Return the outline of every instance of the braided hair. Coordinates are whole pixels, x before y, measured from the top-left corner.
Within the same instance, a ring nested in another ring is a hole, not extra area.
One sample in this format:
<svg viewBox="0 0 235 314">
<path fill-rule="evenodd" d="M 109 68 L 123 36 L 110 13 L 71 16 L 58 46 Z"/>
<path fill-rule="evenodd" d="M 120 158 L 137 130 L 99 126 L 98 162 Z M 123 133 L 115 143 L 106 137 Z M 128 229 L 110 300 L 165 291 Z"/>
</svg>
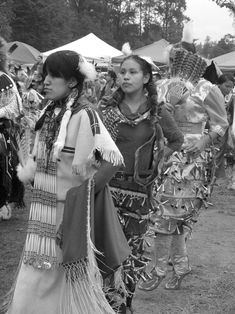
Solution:
<svg viewBox="0 0 235 314">
<path fill-rule="evenodd" d="M 75 78 L 77 82 L 76 86 L 74 87 L 77 91 L 76 99 L 78 99 L 82 93 L 84 81 L 85 79 L 85 75 L 81 73 L 79 66 L 80 59 L 80 55 L 78 53 L 68 50 L 62 50 L 64 51 L 59 51 L 52 54 L 48 56 L 43 65 L 43 80 L 49 74 L 54 77 L 61 78 L 68 80 L 72 78 Z M 47 106 L 43 114 L 37 122 L 35 126 L 35 132 L 42 128 L 44 122 L 46 117 L 54 108 L 57 103 L 53 102 Z M 66 110 L 66 107 L 62 107 L 60 115 L 61 119 Z M 63 100 L 66 101 L 66 99 Z"/>
<path fill-rule="evenodd" d="M 152 68 L 150 64 L 144 59 L 137 55 L 130 55 L 126 57 L 125 57 L 121 63 L 120 66 L 121 67 L 123 63 L 127 60 L 133 60 L 139 64 L 141 69 L 142 70 L 144 75 L 149 75 L 149 80 L 145 85 L 144 83 L 144 87 L 147 91 L 150 102 L 150 114 L 153 121 L 156 121 L 158 115 L 159 115 L 161 108 L 161 104 L 158 103 L 158 96 L 156 87 L 153 81 Z M 101 107 L 102 107 L 104 103 L 104 107 L 114 106 L 112 107 L 114 107 L 121 103 L 124 97 L 124 93 L 120 86 L 112 95 L 112 97 L 107 100 L 106 99 L 102 99 L 101 103 Z"/>
</svg>

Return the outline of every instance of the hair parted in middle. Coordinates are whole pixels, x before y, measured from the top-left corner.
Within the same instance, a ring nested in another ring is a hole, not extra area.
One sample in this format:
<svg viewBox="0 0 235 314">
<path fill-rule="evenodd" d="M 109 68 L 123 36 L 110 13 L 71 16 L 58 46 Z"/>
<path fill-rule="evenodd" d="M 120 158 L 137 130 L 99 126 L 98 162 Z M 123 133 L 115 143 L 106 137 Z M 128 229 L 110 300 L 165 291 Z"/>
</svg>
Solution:
<svg viewBox="0 0 235 314">
<path fill-rule="evenodd" d="M 158 103 L 158 96 L 156 87 L 153 81 L 152 66 L 151 64 L 146 61 L 146 60 L 139 56 L 134 54 L 128 54 L 122 61 L 120 65 L 120 69 L 121 67 L 125 61 L 130 60 L 134 60 L 140 67 L 144 75 L 149 75 L 149 79 L 148 82 L 142 87 L 147 90 L 150 103 L 150 112 L 151 116 L 155 122 L 161 109 L 161 104 Z M 113 94 L 111 98 L 109 99 L 108 104 L 108 105 L 113 106 L 115 106 L 122 102 L 123 99 L 125 94 L 124 93 L 120 86 Z"/>
</svg>

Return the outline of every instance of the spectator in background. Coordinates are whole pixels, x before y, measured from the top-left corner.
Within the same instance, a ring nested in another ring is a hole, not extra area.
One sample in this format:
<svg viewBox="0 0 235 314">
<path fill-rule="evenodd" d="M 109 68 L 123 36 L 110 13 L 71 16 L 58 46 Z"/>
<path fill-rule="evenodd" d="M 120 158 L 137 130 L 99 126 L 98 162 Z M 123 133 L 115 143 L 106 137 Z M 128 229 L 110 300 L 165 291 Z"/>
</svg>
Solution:
<svg viewBox="0 0 235 314">
<path fill-rule="evenodd" d="M 153 74 L 153 81 L 155 84 L 158 80 L 162 80 L 160 79 L 162 78 L 160 73 L 158 72 L 157 72 Z"/>
<path fill-rule="evenodd" d="M 224 156 L 226 152 L 228 138 L 229 130 L 228 128 L 224 136 L 220 138 L 218 143 L 216 143 L 219 149 L 219 150 L 216 156 L 217 170 L 216 169 L 217 184 L 224 184 L 228 183 L 223 181 L 226 180 L 225 165 L 225 161 Z M 218 77 L 217 84 L 224 98 L 224 105 L 226 106 L 226 110 L 227 109 L 229 101 L 230 103 L 231 93 L 234 87 L 234 80 L 233 75 L 228 73 L 229 74 L 222 74 L 222 75 Z"/>
<path fill-rule="evenodd" d="M 96 85 L 94 81 L 90 80 L 86 80 L 84 83 L 84 91 L 85 95 L 90 102 L 95 105 L 96 103 L 97 105 L 97 100 Z"/>
<path fill-rule="evenodd" d="M 100 99 L 105 96 L 110 96 L 115 91 L 117 87 L 116 83 L 117 77 L 116 73 L 112 70 L 109 70 L 106 76 L 106 83 L 102 90 L 101 89 Z"/>
<path fill-rule="evenodd" d="M 16 168 L 19 161 L 17 152 L 18 150 L 16 138 L 18 138 L 19 132 L 19 119 L 22 113 L 22 104 L 20 96 L 15 83 L 9 74 L 7 63 L 7 54 L 6 43 L 4 39 L 0 37 L 0 220 L 10 220 L 12 213 L 12 208 L 16 206 L 14 205 L 23 206 L 23 199 L 24 189 L 16 174 Z"/>
<path fill-rule="evenodd" d="M 25 84 L 25 88 L 22 94 L 23 112 L 24 115 L 22 119 L 22 123 L 25 129 L 29 128 L 30 132 L 34 132 L 35 125 L 37 120 L 38 120 L 40 113 L 40 108 L 42 99 L 43 101 L 43 96 L 37 92 L 34 88 L 33 79 L 34 79 L 34 75 L 30 77 L 29 76 Z"/>
</svg>

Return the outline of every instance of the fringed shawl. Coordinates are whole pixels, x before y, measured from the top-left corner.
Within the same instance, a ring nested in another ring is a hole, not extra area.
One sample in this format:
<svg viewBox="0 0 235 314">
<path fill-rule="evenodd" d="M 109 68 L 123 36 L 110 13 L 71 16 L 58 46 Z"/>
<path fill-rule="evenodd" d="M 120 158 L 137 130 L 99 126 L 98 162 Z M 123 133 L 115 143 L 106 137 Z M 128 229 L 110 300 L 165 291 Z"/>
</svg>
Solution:
<svg viewBox="0 0 235 314">
<path fill-rule="evenodd" d="M 102 279 L 95 259 L 94 246 L 91 237 L 91 228 L 94 235 L 94 220 L 92 224 L 90 219 L 94 217 L 94 193 L 92 180 L 87 180 L 79 187 L 75 187 L 68 191 L 66 199 L 63 222 L 63 235 L 62 239 L 63 265 L 65 272 L 66 280 L 63 285 L 61 293 L 61 297 L 59 309 L 59 313 L 63 314 L 84 313 L 90 314 L 95 313 L 102 314 L 115 313 L 108 303 L 102 290 Z"/>
<path fill-rule="evenodd" d="M 96 263 L 94 251 L 98 260 L 98 264 L 104 276 L 115 271 L 127 258 L 131 253 L 120 224 L 113 204 L 111 195 L 107 186 L 95 196 L 94 191 L 94 185 L 92 180 L 87 180 L 81 186 L 70 189 L 67 194 L 66 198 L 62 231 L 62 238 L 63 264 L 66 274 L 66 282 L 63 288 L 61 304 L 62 308 L 61 313 L 65 314 L 70 313 L 109 313 L 110 309 L 102 291 L 102 279 Z"/>
<path fill-rule="evenodd" d="M 58 266 L 60 262 L 56 255 L 56 203 L 58 198 L 57 191 L 57 161 L 54 157 L 54 147 L 48 152 L 47 146 L 48 126 L 48 122 L 46 119 L 42 129 L 37 132 L 38 143 L 35 144 L 36 148 L 35 153 L 37 165 L 34 181 L 34 186 L 29 218 L 29 223 L 24 253 L 24 263 L 30 264 L 37 268 L 49 269 Z M 76 112 L 79 126 L 75 150 L 74 158 L 71 171 L 78 175 L 84 181 L 92 177 L 99 167 L 101 160 L 105 160 L 116 166 L 123 164 L 123 158 L 101 121 L 97 113 L 92 108 L 87 105 L 80 105 L 81 109 Z M 54 139 L 56 139 L 59 131 L 58 129 Z"/>
</svg>

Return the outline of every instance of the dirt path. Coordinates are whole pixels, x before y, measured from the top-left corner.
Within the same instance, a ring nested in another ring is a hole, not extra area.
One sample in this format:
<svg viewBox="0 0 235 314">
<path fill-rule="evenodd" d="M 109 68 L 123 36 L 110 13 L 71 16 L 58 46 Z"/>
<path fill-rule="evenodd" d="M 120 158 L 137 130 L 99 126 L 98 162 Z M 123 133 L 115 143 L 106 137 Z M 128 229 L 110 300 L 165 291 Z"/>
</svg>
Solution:
<svg viewBox="0 0 235 314">
<path fill-rule="evenodd" d="M 193 237 L 188 243 L 188 247 L 190 259 L 193 268 L 192 273 L 183 281 L 181 290 L 177 291 L 168 291 L 164 289 L 164 283 L 154 291 L 150 292 L 137 291 L 134 301 L 135 314 L 235 314 L 235 192 L 226 190 L 226 188 L 215 188 L 212 201 L 215 205 L 202 213 L 198 222 L 195 226 Z M 0 223 L 0 296 L 3 296 L 10 288 L 19 259 L 26 233 L 27 210 L 16 212 L 12 221 Z"/>
<path fill-rule="evenodd" d="M 195 226 L 194 232 L 192 238 L 188 243 L 188 248 L 190 260 L 192 267 L 192 274 L 185 278 L 182 284 L 182 289 L 178 291 L 168 291 L 164 289 L 164 282 L 155 291 L 149 292 L 138 291 L 135 299 L 134 306 L 136 310 L 136 314 L 225 314 L 235 314 L 235 192 L 228 191 L 225 189 L 218 188 L 214 190 L 213 202 L 215 206 L 209 207 L 207 211 L 203 212 L 198 222 Z"/>
</svg>

